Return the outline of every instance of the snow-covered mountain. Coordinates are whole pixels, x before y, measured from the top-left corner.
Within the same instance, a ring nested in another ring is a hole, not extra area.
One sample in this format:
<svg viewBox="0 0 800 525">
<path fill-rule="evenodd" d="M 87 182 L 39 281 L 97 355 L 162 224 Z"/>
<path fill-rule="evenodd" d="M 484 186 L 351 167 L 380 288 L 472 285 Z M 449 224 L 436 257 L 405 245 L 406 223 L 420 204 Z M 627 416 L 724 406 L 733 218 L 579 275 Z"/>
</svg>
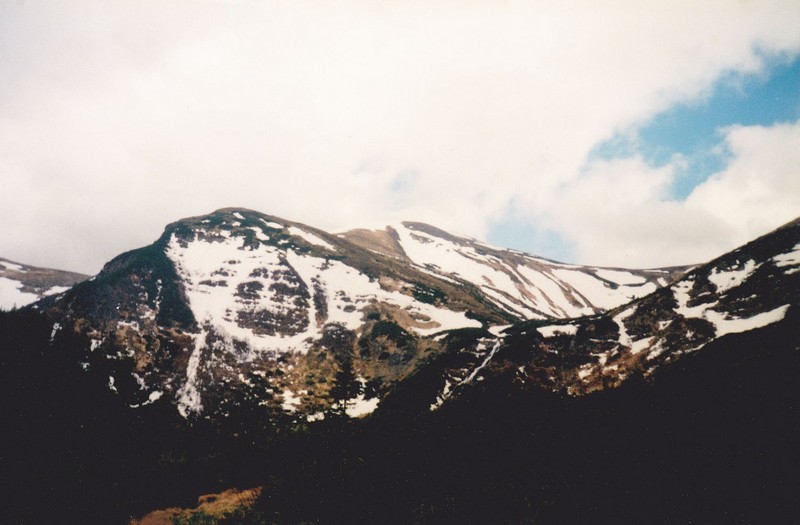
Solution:
<svg viewBox="0 0 800 525">
<path fill-rule="evenodd" d="M 691 269 L 624 270 L 562 264 L 513 251 L 499 249 L 418 223 L 402 223 L 377 232 L 361 230 L 335 235 L 311 227 L 244 209 L 232 208 L 172 223 L 154 244 L 116 257 L 96 276 L 57 296 L 48 297 L 30 307 L 50 316 L 54 344 L 70 333 L 84 341 L 76 357 L 84 368 L 107 376 L 107 386 L 133 407 L 168 401 L 185 417 L 227 415 L 245 403 L 292 416 L 298 421 L 316 421 L 332 411 L 358 417 L 374 411 L 396 388 L 424 368 L 433 379 L 428 405 L 436 409 L 467 385 L 499 371 L 515 370 L 515 382 L 577 395 L 616 385 L 635 374 L 648 376 L 658 367 L 723 337 L 789 319 L 797 302 L 798 226 L 796 222 L 708 264 Z"/>
<path fill-rule="evenodd" d="M 1 457 L 16 522 L 51 522 L 50 514 L 86 517 L 106 500 L 111 523 L 224 487 L 263 485 L 270 498 L 255 513 L 268 522 L 466 522 L 578 521 L 585 515 L 615 516 L 622 493 L 630 503 L 619 522 L 648 521 L 656 504 L 667 522 L 715 522 L 732 508 L 753 510 L 743 522 L 781 519 L 780 498 L 796 503 L 793 494 L 780 492 L 795 480 L 783 466 L 797 460 L 796 375 L 800 342 L 800 219 L 695 269 L 635 271 L 566 265 L 488 246 L 414 223 L 334 235 L 297 223 L 243 209 L 227 209 L 170 224 L 154 244 L 119 255 L 92 278 L 21 309 L 0 314 L 6 449 Z M 725 494 L 708 513 L 709 487 Z"/>
<path fill-rule="evenodd" d="M 497 374 L 508 374 L 514 382 L 527 388 L 541 388 L 576 395 L 618 386 L 631 377 L 652 377 L 661 368 L 713 344 L 732 344 L 737 337 L 770 327 L 781 327 L 788 335 L 779 342 L 800 351 L 800 218 L 767 235 L 690 271 L 677 281 L 642 298 L 599 315 L 554 323 L 535 321 L 518 323 L 494 337 L 483 338 L 454 350 L 459 359 L 443 368 L 438 392 L 431 400 L 434 409 L 470 383 Z"/>
<path fill-rule="evenodd" d="M 429 336 L 446 330 L 507 323 L 514 320 L 505 312 L 484 300 L 477 290 L 436 277 L 407 262 L 366 250 L 338 237 L 303 225 L 243 209 L 225 209 L 203 217 L 190 218 L 171 224 L 153 245 L 120 255 L 105 266 L 101 273 L 57 298 L 33 305 L 53 318 L 53 340 L 62 332 L 78 333 L 87 340 L 80 359 L 84 368 L 108 370 L 108 385 L 136 407 L 169 398 L 183 415 L 221 413 L 246 401 L 318 418 L 340 400 L 342 409 L 355 416 L 376 407 L 376 396 L 412 371 L 437 345 Z"/>
<path fill-rule="evenodd" d="M 486 299 L 513 316 L 525 319 L 570 318 L 600 313 L 646 295 L 668 284 L 689 268 L 684 267 L 644 270 L 638 270 L 571 265 L 540 258 L 517 251 L 494 247 L 473 239 L 454 235 L 429 225 L 415 222 L 403 222 L 378 231 L 354 230 L 341 235 L 366 248 L 409 261 L 442 279 L 454 282 L 465 282 L 477 287 Z"/>
<path fill-rule="evenodd" d="M 64 292 L 76 283 L 85 280 L 88 276 L 72 272 L 30 266 L 0 258 L 0 309 L 5 310 L 19 308 L 32 303 L 44 297 Z"/>
<path fill-rule="evenodd" d="M 232 208 L 172 223 L 153 245 L 120 255 L 105 266 L 101 273 L 60 296 L 33 305 L 53 318 L 53 340 L 62 332 L 77 333 L 86 340 L 79 359 L 85 369 L 107 370 L 108 386 L 134 407 L 167 399 L 185 416 L 224 413 L 247 401 L 313 420 L 323 417 L 326 411 L 341 410 L 358 417 L 375 409 L 384 394 L 446 348 L 446 334 L 454 330 L 470 329 L 484 331 L 530 318 L 551 320 L 603 311 L 665 285 L 679 270 L 616 270 L 567 265 L 495 248 L 414 222 L 388 228 L 384 234 L 367 232 L 333 235 L 311 227 L 248 210 Z"/>
</svg>

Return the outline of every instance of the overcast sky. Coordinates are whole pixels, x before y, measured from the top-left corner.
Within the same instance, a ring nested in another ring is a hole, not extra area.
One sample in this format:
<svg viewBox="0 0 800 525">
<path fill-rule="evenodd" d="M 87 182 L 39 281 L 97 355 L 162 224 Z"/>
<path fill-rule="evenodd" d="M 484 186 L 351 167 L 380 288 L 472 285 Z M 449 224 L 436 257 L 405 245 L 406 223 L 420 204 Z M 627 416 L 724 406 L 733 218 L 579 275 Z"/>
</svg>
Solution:
<svg viewBox="0 0 800 525">
<path fill-rule="evenodd" d="M 0 256 L 21 262 L 92 273 L 118 253 L 153 242 L 169 221 L 240 205 L 333 231 L 413 220 L 568 262 L 636 267 L 702 262 L 800 215 L 800 5 L 797 0 L 779 1 L 391 2 L 357 0 L 333 2 L 0 1 Z"/>
</svg>

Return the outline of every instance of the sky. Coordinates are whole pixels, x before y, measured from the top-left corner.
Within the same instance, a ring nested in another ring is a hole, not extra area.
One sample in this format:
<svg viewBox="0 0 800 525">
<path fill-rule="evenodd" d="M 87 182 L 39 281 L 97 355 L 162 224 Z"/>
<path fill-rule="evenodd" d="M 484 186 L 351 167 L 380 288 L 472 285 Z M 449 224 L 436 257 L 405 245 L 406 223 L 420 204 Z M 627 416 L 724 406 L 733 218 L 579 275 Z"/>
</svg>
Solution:
<svg viewBox="0 0 800 525">
<path fill-rule="evenodd" d="M 640 268 L 704 262 L 800 216 L 800 2 L 791 1 L 483 1 L 369 2 L 365 0 L 261 2 L 240 1 L 42 2 L 0 1 L 0 258 L 94 274 L 116 254 L 154 242 L 169 222 L 231 206 L 246 207 L 334 232 L 412 220 L 564 262 Z"/>
</svg>

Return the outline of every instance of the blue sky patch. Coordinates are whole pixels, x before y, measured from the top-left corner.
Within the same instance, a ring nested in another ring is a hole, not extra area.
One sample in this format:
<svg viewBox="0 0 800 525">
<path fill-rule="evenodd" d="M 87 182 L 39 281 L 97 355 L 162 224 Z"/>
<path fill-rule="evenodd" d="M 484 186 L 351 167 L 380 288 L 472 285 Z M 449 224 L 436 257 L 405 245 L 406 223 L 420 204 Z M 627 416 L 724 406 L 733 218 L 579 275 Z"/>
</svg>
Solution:
<svg viewBox="0 0 800 525">
<path fill-rule="evenodd" d="M 507 217 L 491 225 L 487 240 L 492 245 L 515 249 L 531 254 L 561 262 L 569 262 L 575 260 L 575 248 L 573 243 L 569 242 L 566 238 L 551 230 L 539 228 L 534 224 L 520 219 Z"/>
<path fill-rule="evenodd" d="M 757 125 L 770 126 L 778 123 L 793 122 L 800 118 L 800 56 L 790 61 L 774 57 L 765 57 L 764 73 L 756 75 L 728 74 L 718 81 L 709 97 L 677 105 L 658 115 L 638 130 L 634 137 L 619 135 L 595 147 L 588 160 L 628 157 L 638 153 L 652 166 L 664 166 L 678 153 L 686 159 L 686 167 L 680 171 L 673 187 L 673 199 L 684 200 L 695 187 L 714 173 L 724 169 L 729 153 L 723 148 L 721 130 L 731 125 Z"/>
<path fill-rule="evenodd" d="M 800 119 L 800 56 L 795 56 L 790 60 L 784 57 L 763 57 L 766 64 L 762 73 L 754 75 L 732 72 L 717 81 L 710 96 L 677 105 L 658 115 L 641 127 L 633 136 L 620 134 L 596 146 L 586 160 L 624 158 L 639 154 L 652 166 L 664 166 L 678 153 L 686 162 L 678 173 L 672 188 L 672 199 L 684 200 L 694 188 L 713 174 L 724 169 L 730 154 L 725 150 L 721 130 L 732 125 L 752 126 L 757 125 L 769 126 L 780 123 L 794 122 Z M 534 224 L 508 218 L 492 224 L 488 236 L 488 242 L 569 263 L 575 259 L 574 245 L 556 232 L 539 228 Z"/>
</svg>

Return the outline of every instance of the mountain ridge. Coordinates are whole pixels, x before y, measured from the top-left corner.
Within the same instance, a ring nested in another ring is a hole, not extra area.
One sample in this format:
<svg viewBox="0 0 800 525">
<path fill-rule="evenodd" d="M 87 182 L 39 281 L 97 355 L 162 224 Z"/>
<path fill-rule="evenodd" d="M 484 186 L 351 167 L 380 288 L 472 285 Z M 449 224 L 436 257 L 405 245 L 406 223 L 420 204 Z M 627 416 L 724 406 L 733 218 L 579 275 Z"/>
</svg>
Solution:
<svg viewBox="0 0 800 525">
<path fill-rule="evenodd" d="M 0 257 L 0 308 L 9 309 L 24 307 L 46 296 L 62 293 L 75 284 L 89 278 L 89 276 L 75 272 L 39 267 L 16 262 Z"/>
<path fill-rule="evenodd" d="M 54 339 L 63 329 L 78 333 L 88 341 L 78 358 L 84 368 L 108 369 L 108 386 L 135 407 L 169 398 L 185 417 L 230 413 L 245 395 L 251 402 L 313 421 L 339 409 L 355 417 L 370 413 L 393 387 L 446 348 L 446 333 L 459 329 L 485 330 L 522 321 L 528 315 L 554 320 L 570 312 L 595 313 L 656 288 L 672 274 L 663 269 L 644 277 L 631 270 L 611 275 L 629 284 L 617 285 L 595 268 L 580 274 L 579 266 L 554 263 L 492 247 L 418 223 L 406 223 L 407 230 L 394 230 L 403 255 L 384 254 L 349 241 L 346 234 L 331 234 L 296 222 L 242 208 L 224 208 L 208 214 L 171 222 L 153 244 L 123 253 L 107 263 L 99 274 L 57 297 L 47 298 L 32 306 L 52 317 Z M 548 314 L 519 307 L 515 297 L 550 304 Z M 530 277 L 536 270 L 522 264 L 534 265 L 550 275 L 534 274 L 551 288 L 550 296 L 532 286 Z M 438 252 L 461 264 L 450 274 L 435 263 Z M 585 298 L 595 293 L 600 307 Z"/>
</svg>

